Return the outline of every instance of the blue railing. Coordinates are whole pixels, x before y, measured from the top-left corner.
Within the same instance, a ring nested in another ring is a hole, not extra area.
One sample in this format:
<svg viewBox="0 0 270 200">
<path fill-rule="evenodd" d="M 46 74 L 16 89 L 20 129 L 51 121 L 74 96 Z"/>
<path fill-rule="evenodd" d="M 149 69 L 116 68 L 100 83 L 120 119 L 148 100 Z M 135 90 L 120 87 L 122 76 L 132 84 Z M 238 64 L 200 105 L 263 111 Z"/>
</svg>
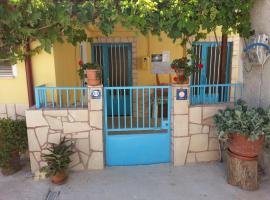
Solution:
<svg viewBox="0 0 270 200">
<path fill-rule="evenodd" d="M 242 85 L 240 84 L 209 84 L 205 85 L 191 85 L 190 88 L 190 101 L 191 105 L 202 104 L 215 104 L 222 103 L 235 102 L 236 100 L 237 99 L 242 97 Z"/>
<path fill-rule="evenodd" d="M 170 114 L 171 94 L 171 90 L 170 86 L 134 86 L 130 87 L 104 87 L 104 93 L 105 127 L 106 131 L 129 131 L 152 130 L 162 130 L 167 128 L 170 124 Z"/>
<path fill-rule="evenodd" d="M 46 87 L 43 86 L 39 87 L 35 87 L 35 97 L 36 107 L 37 109 L 44 108 L 49 108 L 47 109 L 53 108 L 53 109 L 57 108 L 61 109 L 62 108 L 83 108 L 88 106 L 88 88 L 86 87 Z"/>
</svg>

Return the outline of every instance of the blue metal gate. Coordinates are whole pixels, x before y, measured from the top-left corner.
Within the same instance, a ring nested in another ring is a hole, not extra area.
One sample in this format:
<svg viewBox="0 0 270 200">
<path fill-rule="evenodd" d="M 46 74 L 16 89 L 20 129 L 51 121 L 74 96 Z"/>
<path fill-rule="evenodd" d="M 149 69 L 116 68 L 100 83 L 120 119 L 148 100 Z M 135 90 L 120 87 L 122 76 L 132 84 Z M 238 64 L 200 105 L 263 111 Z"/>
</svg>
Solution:
<svg viewBox="0 0 270 200">
<path fill-rule="evenodd" d="M 106 151 L 106 164 L 109 166 L 119 166 L 162 163 L 170 162 L 170 122 L 171 100 L 171 90 L 170 86 L 131 86 L 129 87 L 104 87 L 104 117 L 105 115 L 104 123 Z"/>
</svg>

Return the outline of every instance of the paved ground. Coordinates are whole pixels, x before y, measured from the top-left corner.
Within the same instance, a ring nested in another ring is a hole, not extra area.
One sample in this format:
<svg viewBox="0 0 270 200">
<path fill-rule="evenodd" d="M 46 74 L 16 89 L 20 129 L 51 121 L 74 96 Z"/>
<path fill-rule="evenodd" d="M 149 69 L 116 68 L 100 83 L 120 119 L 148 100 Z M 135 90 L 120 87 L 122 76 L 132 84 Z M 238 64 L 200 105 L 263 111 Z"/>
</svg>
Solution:
<svg viewBox="0 0 270 200">
<path fill-rule="evenodd" d="M 243 191 L 227 184 L 225 178 L 225 171 L 223 165 L 219 163 L 209 163 L 200 165 L 191 165 L 183 167 L 173 167 L 169 165 L 138 166 L 132 167 L 122 167 L 108 168 L 103 171 L 81 172 L 72 173 L 67 184 L 60 186 L 51 185 L 47 180 L 41 181 L 34 181 L 31 176 L 27 168 L 13 176 L 9 177 L 4 177 L 0 176 L 0 200 L 45 200 L 49 190 L 54 191 L 60 191 L 59 199 L 64 200 L 153 200 L 244 200 L 253 200 L 257 199 L 264 200 L 270 200 L 270 180 L 262 182 L 259 190 L 254 192 Z"/>
</svg>

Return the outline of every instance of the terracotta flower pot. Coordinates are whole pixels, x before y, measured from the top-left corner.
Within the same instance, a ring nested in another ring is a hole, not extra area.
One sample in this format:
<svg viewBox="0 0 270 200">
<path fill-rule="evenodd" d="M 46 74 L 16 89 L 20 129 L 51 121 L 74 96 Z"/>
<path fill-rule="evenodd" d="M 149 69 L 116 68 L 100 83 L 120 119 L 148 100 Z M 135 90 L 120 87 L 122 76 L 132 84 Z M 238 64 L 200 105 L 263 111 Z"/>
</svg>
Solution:
<svg viewBox="0 0 270 200">
<path fill-rule="evenodd" d="M 55 175 L 50 177 L 52 183 L 60 185 L 61 184 L 65 183 L 66 179 L 67 179 L 67 175 L 66 171 L 62 170 L 64 171 L 59 172 Z"/>
<path fill-rule="evenodd" d="M 20 161 L 20 155 L 18 151 L 14 151 L 14 153 L 13 151 L 9 160 L 6 164 L 7 165 L 1 168 L 1 173 L 5 176 L 11 175 L 14 174 L 20 170 L 21 170 L 22 167 Z"/>
<path fill-rule="evenodd" d="M 88 83 L 89 86 L 95 86 L 100 85 L 100 76 L 99 78 L 100 74 L 99 75 L 100 71 L 101 70 L 91 69 L 87 69 L 86 71 Z"/>
<path fill-rule="evenodd" d="M 185 74 L 184 76 L 185 72 L 184 74 L 185 70 L 183 69 L 177 69 L 179 70 L 175 70 L 176 74 L 176 79 L 174 81 L 178 84 L 188 84 L 189 82 L 189 80 L 185 78 Z"/>
<path fill-rule="evenodd" d="M 258 140 L 254 141 L 250 141 L 247 136 L 244 136 L 237 133 L 233 134 L 232 133 L 230 137 L 229 148 L 231 152 L 240 156 L 252 158 L 258 156 L 259 152 L 260 153 L 264 139 L 264 138 L 262 135 Z"/>
</svg>

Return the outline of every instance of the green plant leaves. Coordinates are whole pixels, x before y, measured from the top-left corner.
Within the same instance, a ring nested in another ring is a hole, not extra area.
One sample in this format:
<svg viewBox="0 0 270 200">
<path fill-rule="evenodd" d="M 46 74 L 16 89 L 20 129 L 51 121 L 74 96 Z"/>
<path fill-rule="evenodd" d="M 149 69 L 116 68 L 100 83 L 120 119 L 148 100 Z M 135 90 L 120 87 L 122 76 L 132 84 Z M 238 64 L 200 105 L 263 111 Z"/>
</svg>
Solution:
<svg viewBox="0 0 270 200">
<path fill-rule="evenodd" d="M 12 156 L 12 153 L 15 151 L 21 153 L 25 151 L 28 147 L 27 138 L 27 131 L 26 124 L 25 120 L 18 120 L 4 119 L 0 119 L 0 167 L 2 167 L 6 165 L 9 161 Z"/>
<path fill-rule="evenodd" d="M 267 141 L 270 136 L 270 122 L 269 109 L 265 110 L 261 108 L 248 108 L 245 102 L 240 99 L 236 104 L 234 108 L 228 108 L 225 110 L 220 110 L 217 115 L 214 116 L 214 121 L 218 129 L 218 135 L 220 140 L 228 140 L 230 134 L 237 133 L 247 136 L 252 141 L 259 139 L 260 136 L 264 135 Z"/>
<path fill-rule="evenodd" d="M 8 58 L 12 60 L 23 60 L 25 55 L 25 45 L 28 39 L 31 41 L 41 41 L 40 45 L 31 50 L 30 55 L 37 54 L 42 48 L 49 53 L 52 46 L 55 42 L 63 42 L 64 36 L 70 44 L 76 45 L 78 42 L 87 41 L 87 35 L 84 28 L 89 25 L 93 25 L 98 27 L 104 35 L 108 35 L 114 32 L 115 24 L 120 24 L 125 27 L 142 33 L 146 35 L 150 33 L 160 35 L 162 31 L 175 41 L 181 38 L 181 44 L 185 46 L 191 36 L 198 40 L 205 38 L 206 34 L 214 30 L 218 27 L 222 27 L 222 32 L 227 34 L 232 33 L 238 33 L 244 37 L 248 37 L 253 33 L 250 23 L 250 10 L 253 6 L 254 0 L 194 0 L 179 1 L 179 0 L 102 0 L 92 1 L 75 1 L 29 0 L 15 0 L 5 4 L 0 4 L 0 58 Z"/>
<path fill-rule="evenodd" d="M 42 154 L 42 156 L 47 163 L 47 166 L 43 167 L 41 170 L 46 172 L 47 176 L 52 176 L 62 171 L 67 169 L 69 164 L 71 161 L 70 156 L 74 153 L 72 150 L 73 145 L 70 140 L 66 140 L 65 138 L 62 138 L 59 144 L 57 144 L 51 143 L 47 149 L 50 153 L 48 154 Z"/>
</svg>

